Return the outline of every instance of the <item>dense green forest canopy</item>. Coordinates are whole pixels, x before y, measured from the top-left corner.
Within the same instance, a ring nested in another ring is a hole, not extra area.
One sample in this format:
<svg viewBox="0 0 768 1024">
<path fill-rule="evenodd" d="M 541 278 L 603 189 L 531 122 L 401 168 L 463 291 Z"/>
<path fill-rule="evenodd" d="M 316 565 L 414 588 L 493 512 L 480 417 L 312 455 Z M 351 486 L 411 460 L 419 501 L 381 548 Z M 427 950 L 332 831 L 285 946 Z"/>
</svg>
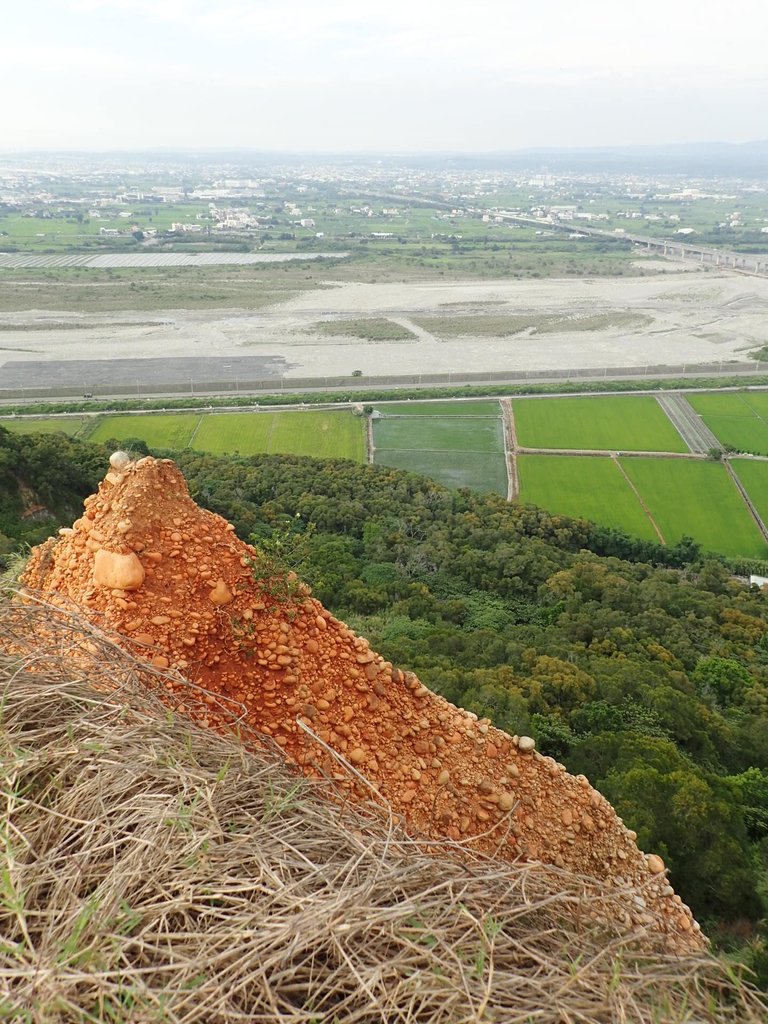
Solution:
<svg viewBox="0 0 768 1024">
<path fill-rule="evenodd" d="M 63 434 L 14 434 L 0 427 L 0 556 L 10 553 L 23 544 L 35 544 L 46 538 L 56 526 L 68 523 L 82 511 L 82 498 L 92 491 L 105 472 L 105 449 L 72 441 Z"/>
<path fill-rule="evenodd" d="M 511 732 L 533 734 L 540 748 L 591 779 L 638 835 L 640 848 L 660 853 L 671 868 L 673 884 L 710 928 L 752 933 L 752 961 L 768 974 L 768 959 L 758 926 L 768 907 L 768 604 L 764 595 L 735 578 L 724 562 L 704 559 L 690 541 L 665 549 L 589 524 L 468 491 L 450 491 L 423 477 L 387 468 L 285 456 L 219 457 L 186 452 L 175 455 L 198 502 L 231 520 L 240 536 L 254 541 L 313 583 L 314 594 L 393 662 L 416 671 L 428 686 Z M 12 435 L 0 429 L 0 530 L 7 550 L 71 520 L 104 471 L 109 450 L 53 435 Z M 34 503 L 46 505 L 53 517 L 32 523 L 21 516 Z"/>
</svg>

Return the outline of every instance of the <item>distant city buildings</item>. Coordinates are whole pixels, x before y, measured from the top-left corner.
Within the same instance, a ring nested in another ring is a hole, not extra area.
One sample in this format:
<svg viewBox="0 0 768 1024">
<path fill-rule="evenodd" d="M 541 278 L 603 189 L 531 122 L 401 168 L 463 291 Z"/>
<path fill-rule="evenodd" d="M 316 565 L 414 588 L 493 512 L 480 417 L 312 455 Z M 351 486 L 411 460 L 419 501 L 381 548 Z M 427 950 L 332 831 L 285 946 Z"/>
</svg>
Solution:
<svg viewBox="0 0 768 1024">
<path fill-rule="evenodd" d="M 541 234 L 563 226 L 575 242 L 599 230 L 618 237 L 648 235 L 681 239 L 696 236 L 697 245 L 759 243 L 768 233 L 768 184 L 761 180 L 704 180 L 675 174 L 510 170 L 464 166 L 399 166 L 393 161 L 279 161 L 239 156 L 235 159 L 172 156 L 138 157 L 61 156 L 0 157 L 0 233 L 5 247 L 12 236 L 2 218 L 34 219 L 36 229 L 16 230 L 17 246 L 77 245 L 133 245 L 148 248 L 183 244 L 248 246 L 254 248 L 291 241 L 309 248 L 313 239 L 363 238 L 373 240 L 428 238 L 456 243 L 462 223 L 472 220 L 496 238 L 525 226 L 511 218 L 532 219 Z"/>
</svg>

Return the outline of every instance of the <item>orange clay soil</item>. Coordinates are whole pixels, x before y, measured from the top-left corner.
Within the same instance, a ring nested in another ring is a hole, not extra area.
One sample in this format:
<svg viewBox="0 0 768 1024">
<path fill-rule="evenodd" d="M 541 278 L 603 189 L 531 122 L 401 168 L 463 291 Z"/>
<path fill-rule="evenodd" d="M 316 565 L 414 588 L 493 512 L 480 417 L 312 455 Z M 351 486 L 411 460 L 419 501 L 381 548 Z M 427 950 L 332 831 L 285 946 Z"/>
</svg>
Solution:
<svg viewBox="0 0 768 1024">
<path fill-rule="evenodd" d="M 698 925 L 668 883 L 661 857 L 643 854 L 608 802 L 581 776 L 571 777 L 561 765 L 535 751 L 533 739 L 508 735 L 429 691 L 413 674 L 393 667 L 300 587 L 296 599 L 277 604 L 254 577 L 251 565 L 254 549 L 240 541 L 223 519 L 198 507 L 190 497 L 183 476 L 172 461 L 144 458 L 133 464 L 119 452 L 97 494 L 86 499 L 84 517 L 33 552 L 22 582 L 53 603 L 75 601 L 95 620 L 126 638 L 126 645 L 163 669 L 168 668 L 209 691 L 207 725 L 220 726 L 222 703 L 242 712 L 252 728 L 271 737 L 307 774 L 346 777 L 352 795 L 369 801 L 375 793 L 343 763 L 351 764 L 417 835 L 437 839 L 446 837 L 498 857 L 536 859 L 605 881 L 627 891 L 626 925 L 664 931 L 671 950 L 687 951 L 705 944 Z M 181 693 L 186 683 L 169 679 L 166 686 Z"/>
</svg>

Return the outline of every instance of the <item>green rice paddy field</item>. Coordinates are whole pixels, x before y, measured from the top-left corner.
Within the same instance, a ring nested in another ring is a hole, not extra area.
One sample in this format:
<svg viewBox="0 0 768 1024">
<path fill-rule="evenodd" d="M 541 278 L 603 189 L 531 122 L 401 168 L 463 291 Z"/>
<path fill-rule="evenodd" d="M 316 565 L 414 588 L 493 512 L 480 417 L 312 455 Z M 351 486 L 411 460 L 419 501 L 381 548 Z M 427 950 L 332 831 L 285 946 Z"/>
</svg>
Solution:
<svg viewBox="0 0 768 1024">
<path fill-rule="evenodd" d="M 198 414 L 159 414 L 108 416 L 98 419 L 88 435 L 88 439 L 94 442 L 105 442 L 113 439 L 120 442 L 132 438 L 140 439 L 153 448 L 183 449 L 187 447 L 192 436 L 202 417 Z"/>
<path fill-rule="evenodd" d="M 15 419 L 8 418 L 0 420 L 0 426 L 14 433 L 64 433 L 70 436 L 75 436 L 83 430 L 86 423 L 86 418 L 72 417 L 44 418 L 20 417 Z"/>
<path fill-rule="evenodd" d="M 691 394 L 686 396 L 690 404 L 701 416 L 705 423 L 723 445 L 728 445 L 738 450 L 758 454 L 768 454 L 768 392 L 754 392 Z"/>
<path fill-rule="evenodd" d="M 656 400 L 650 396 L 608 396 L 604 397 L 590 397 L 514 400 L 512 404 L 518 443 L 523 447 L 551 449 L 578 449 L 583 450 L 688 452 L 688 448 Z"/>
<path fill-rule="evenodd" d="M 745 459 L 734 459 L 729 463 L 747 492 L 763 522 L 768 524 L 768 461 Z"/>
<path fill-rule="evenodd" d="M 506 465 L 503 455 L 469 453 L 458 451 L 435 451 L 427 452 L 395 450 L 388 450 L 380 453 L 377 449 L 375 463 L 426 475 L 449 487 L 465 487 L 484 492 L 493 492 L 506 496 L 508 487 Z"/>
<path fill-rule="evenodd" d="M 109 416 L 99 420 L 88 439 L 98 441 L 139 438 L 152 447 L 178 449 L 189 447 L 196 450 L 220 454 L 238 453 L 244 455 L 261 453 L 310 455 L 318 457 L 348 458 L 360 462 L 366 461 L 365 422 L 348 411 L 304 411 L 224 414 L 180 414 Z"/>
<path fill-rule="evenodd" d="M 253 414 L 212 414 L 204 417 L 191 445 L 195 449 L 218 454 L 237 452 L 244 455 L 260 453 L 309 455 L 321 458 L 346 458 L 363 463 L 366 457 L 365 420 L 347 411 L 308 411 L 304 412 L 277 412 Z"/>
<path fill-rule="evenodd" d="M 435 416 L 414 418 L 407 417 L 379 420 L 374 423 L 374 438 L 376 451 L 383 450 L 455 451 L 494 453 L 504 451 L 503 429 L 501 419 L 451 417 L 443 418 Z"/>
<path fill-rule="evenodd" d="M 733 556 L 768 557 L 768 547 L 725 467 L 721 463 L 689 460 L 628 458 L 621 460 L 623 468 L 640 493 L 668 544 L 675 544 L 684 534 L 693 538 L 705 549 Z"/>
<path fill-rule="evenodd" d="M 381 406 L 382 419 L 374 419 L 373 432 L 376 463 L 428 475 L 449 487 L 468 487 L 482 491 L 492 491 L 506 496 L 508 486 L 501 410 L 498 402 L 451 402 L 423 403 L 409 402 Z"/>
<path fill-rule="evenodd" d="M 521 501 L 538 505 L 556 514 L 588 519 L 654 541 L 659 540 L 649 519 L 614 459 L 597 456 L 576 457 L 572 456 L 522 455 L 517 458 Z"/>
<path fill-rule="evenodd" d="M 520 456 L 517 461 L 520 480 L 520 500 L 536 504 L 556 513 L 589 519 L 652 540 L 658 539 L 649 515 L 668 544 L 675 544 L 684 535 L 692 537 L 705 549 L 733 556 L 768 558 L 768 547 L 724 466 L 715 462 L 646 458 L 628 458 L 619 460 L 621 468 L 612 459 L 596 457 L 542 456 Z M 741 479 L 759 510 L 761 500 L 768 514 L 768 463 L 753 463 Z M 632 490 L 621 470 L 625 473 L 637 491 Z"/>
</svg>

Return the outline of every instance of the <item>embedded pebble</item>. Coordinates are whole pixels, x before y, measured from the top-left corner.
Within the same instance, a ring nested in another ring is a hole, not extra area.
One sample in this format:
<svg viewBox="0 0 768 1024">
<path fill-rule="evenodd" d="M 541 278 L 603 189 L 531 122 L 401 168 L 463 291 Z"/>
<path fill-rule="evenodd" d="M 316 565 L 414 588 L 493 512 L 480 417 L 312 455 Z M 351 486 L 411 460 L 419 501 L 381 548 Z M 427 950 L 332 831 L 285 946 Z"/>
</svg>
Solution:
<svg viewBox="0 0 768 1024">
<path fill-rule="evenodd" d="M 228 604 L 234 600 L 234 596 L 223 579 L 218 579 L 214 589 L 209 593 L 208 598 L 211 603 L 218 606 L 222 606 Z"/>
<path fill-rule="evenodd" d="M 652 874 L 659 874 L 665 871 L 665 865 L 663 860 L 659 855 L 651 854 L 647 856 L 646 860 L 648 867 Z"/>
</svg>

